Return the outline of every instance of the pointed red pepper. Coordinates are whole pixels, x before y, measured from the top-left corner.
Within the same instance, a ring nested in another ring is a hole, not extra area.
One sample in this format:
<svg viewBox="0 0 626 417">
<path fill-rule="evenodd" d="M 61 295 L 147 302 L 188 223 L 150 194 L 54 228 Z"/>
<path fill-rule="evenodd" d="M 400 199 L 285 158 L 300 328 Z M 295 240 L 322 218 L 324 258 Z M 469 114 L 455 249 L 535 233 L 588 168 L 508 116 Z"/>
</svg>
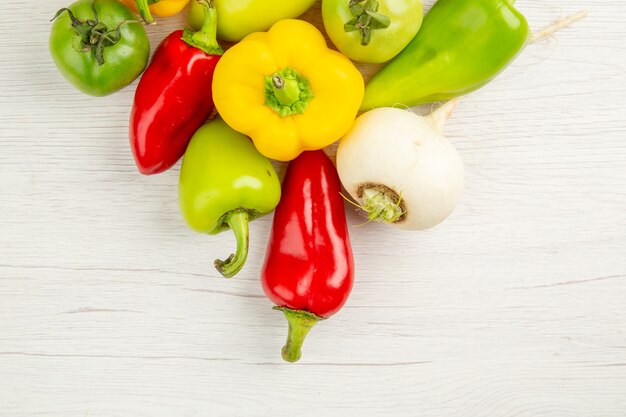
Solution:
<svg viewBox="0 0 626 417">
<path fill-rule="evenodd" d="M 275 211 L 272 230 L 262 274 L 262 286 L 268 298 L 276 304 L 275 309 L 280 310 L 285 314 L 289 327 L 287 342 L 282 351 L 283 360 L 296 362 L 301 357 L 301 346 L 307 333 L 318 321 L 332 316 L 345 304 L 353 285 L 354 267 L 353 258 L 346 221 L 339 177 L 331 160 L 321 150 L 304 152 L 289 164 L 282 187 L 282 197 Z"/>
<path fill-rule="evenodd" d="M 205 19 L 203 27 L 197 32 L 177 30 L 164 39 L 155 52 L 151 63 L 144 73 L 137 87 L 130 117 L 130 142 L 137 166 L 140 172 L 147 175 L 163 172 L 172 166 L 182 157 L 193 134 L 208 118 L 214 110 L 212 95 L 212 80 L 215 67 L 223 51 L 216 40 L 217 19 L 212 0 L 198 0 L 205 8 Z"/>
</svg>

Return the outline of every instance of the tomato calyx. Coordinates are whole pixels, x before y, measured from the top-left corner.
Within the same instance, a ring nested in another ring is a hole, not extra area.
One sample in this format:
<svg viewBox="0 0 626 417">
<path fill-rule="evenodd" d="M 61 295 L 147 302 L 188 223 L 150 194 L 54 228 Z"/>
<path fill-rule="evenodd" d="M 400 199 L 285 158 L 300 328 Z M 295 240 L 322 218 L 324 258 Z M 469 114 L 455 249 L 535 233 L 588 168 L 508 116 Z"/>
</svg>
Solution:
<svg viewBox="0 0 626 417">
<path fill-rule="evenodd" d="M 379 4 L 378 0 L 350 0 L 349 9 L 353 17 L 349 22 L 345 23 L 344 28 L 345 32 L 360 31 L 361 45 L 366 47 L 370 42 L 374 31 L 388 28 L 391 22 L 389 17 L 378 12 Z"/>
<path fill-rule="evenodd" d="M 91 7 L 94 15 L 93 19 L 89 19 L 82 21 L 76 18 L 72 11 L 68 8 L 63 8 L 59 10 L 51 20 L 52 21 L 59 17 L 62 13 L 67 12 L 72 23 L 72 26 L 80 37 L 80 45 L 73 44 L 74 48 L 77 52 L 84 53 L 93 52 L 99 66 L 104 65 L 104 48 L 117 44 L 121 38 L 121 26 L 126 23 L 131 23 L 136 21 L 126 20 L 118 24 L 116 28 L 109 30 L 104 24 L 99 21 L 95 4 L 92 0 Z"/>
</svg>

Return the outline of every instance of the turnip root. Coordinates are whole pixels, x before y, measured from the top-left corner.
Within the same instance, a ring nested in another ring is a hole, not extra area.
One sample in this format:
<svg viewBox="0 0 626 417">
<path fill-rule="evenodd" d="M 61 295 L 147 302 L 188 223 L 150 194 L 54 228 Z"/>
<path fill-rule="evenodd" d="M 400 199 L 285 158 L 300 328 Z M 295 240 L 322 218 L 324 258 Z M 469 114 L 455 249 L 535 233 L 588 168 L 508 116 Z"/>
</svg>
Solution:
<svg viewBox="0 0 626 417">
<path fill-rule="evenodd" d="M 380 108 L 369 111 L 359 116 L 352 127 L 340 142 L 337 153 L 337 167 L 340 178 L 346 190 L 368 214 L 368 219 L 386 222 L 405 230 L 421 230 L 430 228 L 440 223 L 450 215 L 459 201 L 464 185 L 464 170 L 461 158 L 456 149 L 442 134 L 443 124 L 457 103 L 449 102 L 427 117 L 423 117 L 406 110 L 395 108 Z"/>
</svg>

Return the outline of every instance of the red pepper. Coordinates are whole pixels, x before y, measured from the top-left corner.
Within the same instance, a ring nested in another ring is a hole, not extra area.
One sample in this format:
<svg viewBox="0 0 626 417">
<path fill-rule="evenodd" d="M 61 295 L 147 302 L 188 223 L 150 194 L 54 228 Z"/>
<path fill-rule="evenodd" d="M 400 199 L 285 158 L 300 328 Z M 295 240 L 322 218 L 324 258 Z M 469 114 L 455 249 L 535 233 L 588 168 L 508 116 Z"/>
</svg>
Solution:
<svg viewBox="0 0 626 417">
<path fill-rule="evenodd" d="M 281 351 L 285 361 L 296 362 L 301 356 L 301 346 L 310 328 L 320 320 L 330 317 L 344 305 L 352 288 L 354 264 L 342 198 L 340 181 L 335 166 L 322 150 L 304 152 L 289 164 L 282 188 L 282 197 L 275 211 L 272 230 L 262 274 L 262 285 L 266 294 L 286 316 L 289 327 L 287 342 Z"/>
<path fill-rule="evenodd" d="M 223 51 L 216 40 L 216 13 L 211 0 L 199 0 L 205 6 L 205 21 L 200 31 L 194 32 L 189 30 L 173 32 L 161 43 L 155 52 L 151 63 L 144 73 L 137 87 L 130 118 L 130 142 L 137 166 L 140 172 L 147 175 L 163 172 L 173 165 L 182 157 L 193 134 L 208 118 L 214 110 L 212 95 L 212 80 L 215 67 Z"/>
</svg>

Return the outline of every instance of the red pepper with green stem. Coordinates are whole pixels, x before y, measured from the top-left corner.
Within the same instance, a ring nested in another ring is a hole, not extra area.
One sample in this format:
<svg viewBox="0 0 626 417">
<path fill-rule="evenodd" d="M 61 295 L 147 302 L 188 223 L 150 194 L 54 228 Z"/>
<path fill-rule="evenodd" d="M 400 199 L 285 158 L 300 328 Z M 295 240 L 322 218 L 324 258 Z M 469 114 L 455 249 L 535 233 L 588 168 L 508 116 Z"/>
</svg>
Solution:
<svg viewBox="0 0 626 417">
<path fill-rule="evenodd" d="M 211 0 L 197 0 L 205 6 L 205 21 L 200 31 L 194 32 L 190 30 L 172 32 L 158 47 L 151 63 L 144 73 L 137 88 L 130 117 L 130 143 L 139 172 L 146 175 L 160 173 L 170 168 L 182 157 L 191 138 L 195 132 L 208 118 L 214 109 L 212 94 L 212 84 L 214 69 L 223 51 L 216 40 L 216 12 Z"/>
<path fill-rule="evenodd" d="M 304 152 L 289 164 L 282 187 L 282 197 L 275 211 L 272 230 L 262 274 L 262 286 L 268 298 L 276 304 L 275 309 L 282 310 L 288 320 L 289 332 L 286 345 L 282 349 L 283 360 L 296 362 L 301 356 L 301 346 L 310 328 L 319 321 L 335 314 L 345 303 L 353 286 L 354 265 L 345 214 L 340 182 L 335 166 L 325 153 L 320 150 Z"/>
</svg>

